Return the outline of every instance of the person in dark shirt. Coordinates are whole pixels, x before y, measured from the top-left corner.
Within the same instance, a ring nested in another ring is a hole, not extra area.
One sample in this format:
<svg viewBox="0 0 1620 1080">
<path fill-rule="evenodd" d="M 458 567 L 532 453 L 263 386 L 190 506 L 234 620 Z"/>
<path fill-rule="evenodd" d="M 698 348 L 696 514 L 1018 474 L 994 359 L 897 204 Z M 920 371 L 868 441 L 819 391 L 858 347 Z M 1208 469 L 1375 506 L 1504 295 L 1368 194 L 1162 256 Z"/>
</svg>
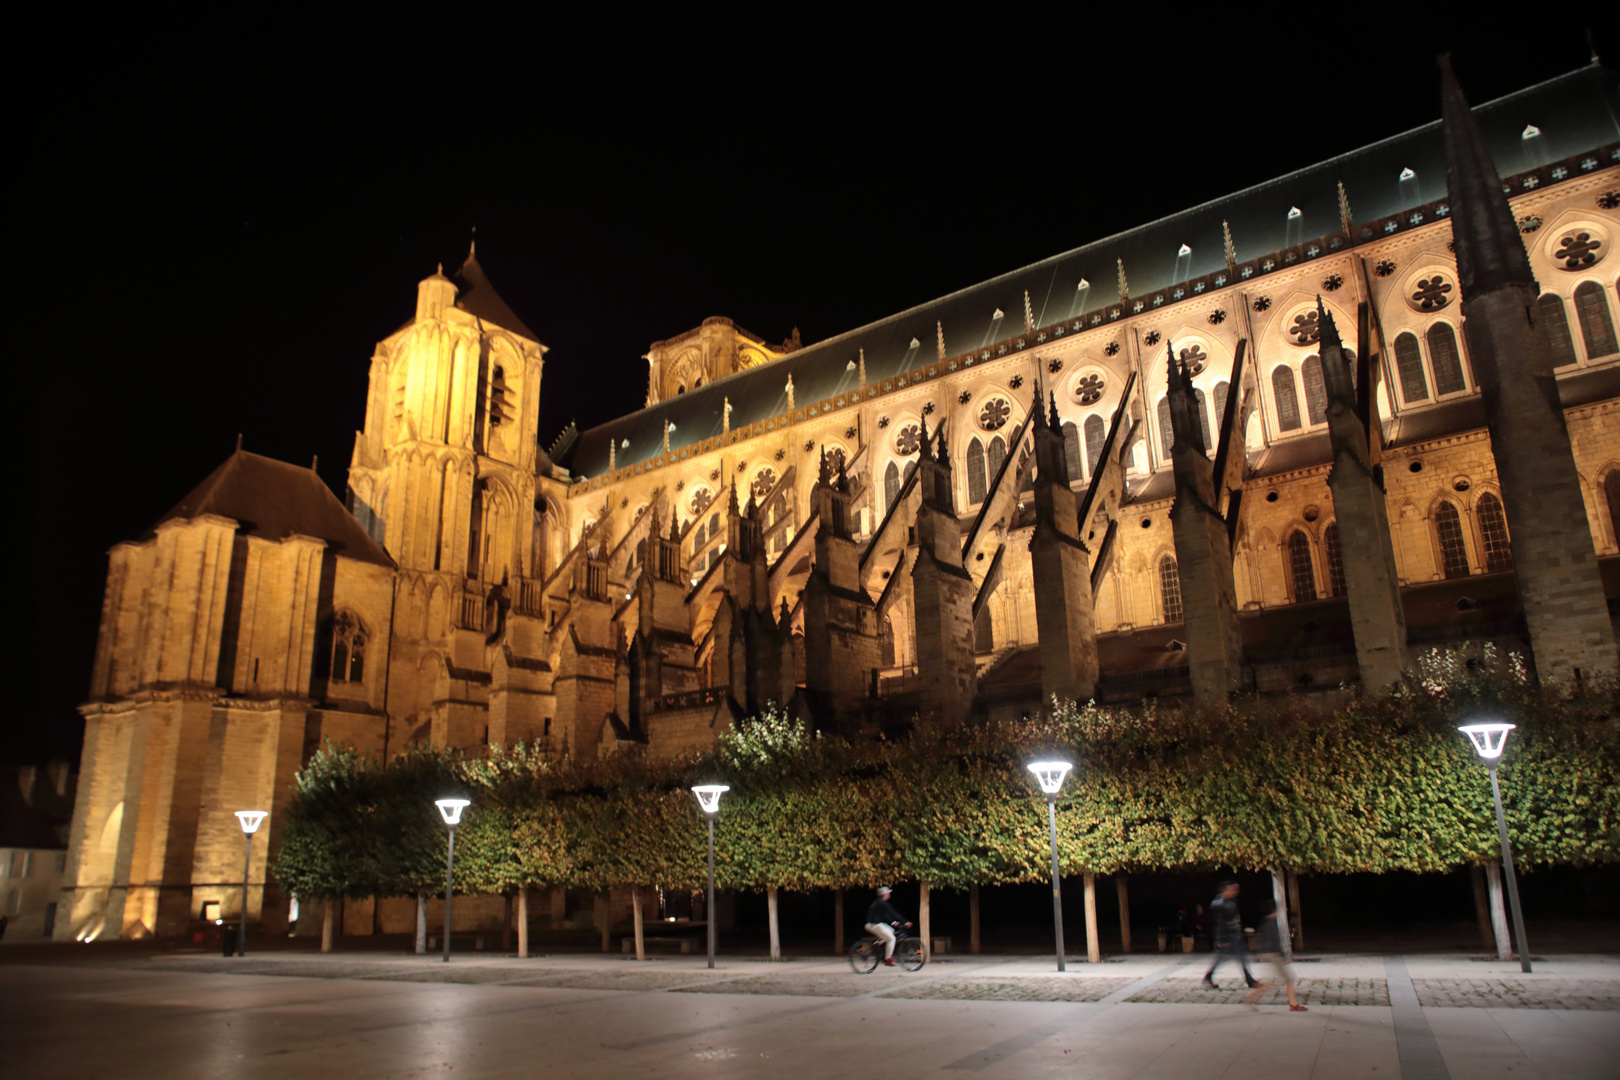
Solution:
<svg viewBox="0 0 1620 1080">
<path fill-rule="evenodd" d="M 1257 984 L 1250 971 L 1237 899 L 1239 888 L 1235 880 L 1223 883 L 1210 908 L 1214 946 L 1214 955 L 1203 981 L 1205 985 L 1214 988 L 1213 974 L 1223 960 L 1229 957 L 1235 958 L 1241 965 L 1246 983 L 1251 988 Z"/>
<path fill-rule="evenodd" d="M 889 901 L 892 891 L 888 886 L 880 886 L 877 891 L 877 898 L 869 908 L 865 928 L 870 933 L 884 942 L 885 956 L 883 963 L 887 966 L 895 966 L 893 955 L 897 939 L 895 927 L 901 925 L 908 928 L 912 925 Z"/>
</svg>

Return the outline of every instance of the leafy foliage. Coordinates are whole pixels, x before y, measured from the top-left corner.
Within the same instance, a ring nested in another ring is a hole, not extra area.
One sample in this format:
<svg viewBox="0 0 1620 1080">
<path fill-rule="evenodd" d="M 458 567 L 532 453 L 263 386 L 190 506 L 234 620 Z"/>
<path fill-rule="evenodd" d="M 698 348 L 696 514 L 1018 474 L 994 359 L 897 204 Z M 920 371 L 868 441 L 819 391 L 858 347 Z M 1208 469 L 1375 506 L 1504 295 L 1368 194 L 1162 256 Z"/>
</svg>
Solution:
<svg viewBox="0 0 1620 1080">
<path fill-rule="evenodd" d="M 1050 716 L 857 745 L 818 736 L 775 707 L 721 738 L 712 753 L 662 761 L 634 755 L 557 762 L 523 745 L 477 758 L 416 748 L 385 766 L 329 744 L 299 773 L 291 814 L 272 868 L 285 887 L 316 897 L 414 894 L 442 884 L 444 832 L 431 800 L 454 790 L 473 799 L 458 835 L 456 888 L 485 894 L 533 886 L 701 885 L 706 873 L 705 822 L 689 786 L 719 779 L 729 784 L 715 826 L 717 880 L 727 888 L 857 886 L 910 876 L 945 887 L 1040 880 L 1050 871 L 1044 802 L 1024 765 L 1037 756 L 1064 755 L 1077 765 L 1057 801 L 1060 858 L 1066 872 L 1289 865 L 1306 872 L 1438 871 L 1494 857 L 1497 841 L 1487 774 L 1455 725 L 1486 714 L 1519 724 L 1499 768 L 1516 859 L 1526 866 L 1620 861 L 1620 737 L 1613 691 L 1570 700 L 1534 692 L 1509 663 L 1477 669 L 1440 654 L 1405 696 L 1377 699 L 1345 696 L 1335 708 L 1293 697 L 1251 700 L 1201 712 L 1056 703 Z"/>
</svg>

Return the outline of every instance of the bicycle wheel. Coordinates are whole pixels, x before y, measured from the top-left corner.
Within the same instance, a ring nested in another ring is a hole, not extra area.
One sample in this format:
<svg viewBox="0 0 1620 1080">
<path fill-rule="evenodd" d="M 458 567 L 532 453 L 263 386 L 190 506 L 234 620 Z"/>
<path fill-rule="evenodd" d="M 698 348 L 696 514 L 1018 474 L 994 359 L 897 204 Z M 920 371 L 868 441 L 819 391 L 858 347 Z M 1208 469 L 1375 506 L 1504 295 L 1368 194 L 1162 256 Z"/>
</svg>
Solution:
<svg viewBox="0 0 1620 1080">
<path fill-rule="evenodd" d="M 910 937 L 902 940 L 897 949 L 897 960 L 907 971 L 915 972 L 921 969 L 926 962 L 926 953 L 920 938 Z"/>
<path fill-rule="evenodd" d="M 863 938 L 854 943 L 848 953 L 850 968 L 857 974 L 869 974 L 875 970 L 881 956 L 881 948 L 874 938 Z"/>
</svg>

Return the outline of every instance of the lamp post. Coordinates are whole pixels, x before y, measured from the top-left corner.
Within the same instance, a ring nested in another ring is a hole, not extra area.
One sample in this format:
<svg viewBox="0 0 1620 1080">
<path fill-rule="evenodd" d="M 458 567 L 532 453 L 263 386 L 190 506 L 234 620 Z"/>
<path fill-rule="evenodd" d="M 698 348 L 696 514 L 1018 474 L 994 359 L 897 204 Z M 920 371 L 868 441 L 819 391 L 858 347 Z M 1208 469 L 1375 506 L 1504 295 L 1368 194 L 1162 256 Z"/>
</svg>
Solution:
<svg viewBox="0 0 1620 1080">
<path fill-rule="evenodd" d="M 714 969 L 716 939 L 714 869 L 714 821 L 721 795 L 730 789 L 728 785 L 709 784 L 695 786 L 691 789 L 697 796 L 702 810 L 707 818 L 708 848 L 707 902 L 706 911 L 708 959 L 707 968 Z"/>
<path fill-rule="evenodd" d="M 436 799 L 436 804 L 449 830 L 447 860 L 444 923 L 443 954 L 443 962 L 448 963 L 450 956 L 451 912 L 453 887 L 453 864 L 455 831 L 464 809 L 470 804 L 470 800 L 459 798 Z"/>
<path fill-rule="evenodd" d="M 1515 728 L 1515 724 L 1495 722 L 1464 725 L 1458 729 L 1469 737 L 1475 749 L 1488 768 L 1499 834 L 1503 871 L 1506 881 L 1516 942 L 1523 972 L 1531 973 L 1532 966 L 1528 948 L 1497 773 L 1497 763 L 1503 751 L 1508 733 Z"/>
<path fill-rule="evenodd" d="M 245 943 L 247 920 L 248 896 L 251 862 L 252 837 L 268 814 L 268 811 L 254 810 L 234 812 L 238 818 L 245 836 L 246 848 L 244 864 L 242 906 L 236 956 L 245 958 Z"/>
<path fill-rule="evenodd" d="M 1066 971 L 1060 884 L 1060 868 L 1056 833 L 1055 800 L 1066 776 L 1072 767 L 1069 762 L 1050 760 L 1031 763 L 1027 768 L 1035 776 L 1048 803 L 1052 869 L 1052 889 L 1057 970 L 1061 972 Z"/>
</svg>

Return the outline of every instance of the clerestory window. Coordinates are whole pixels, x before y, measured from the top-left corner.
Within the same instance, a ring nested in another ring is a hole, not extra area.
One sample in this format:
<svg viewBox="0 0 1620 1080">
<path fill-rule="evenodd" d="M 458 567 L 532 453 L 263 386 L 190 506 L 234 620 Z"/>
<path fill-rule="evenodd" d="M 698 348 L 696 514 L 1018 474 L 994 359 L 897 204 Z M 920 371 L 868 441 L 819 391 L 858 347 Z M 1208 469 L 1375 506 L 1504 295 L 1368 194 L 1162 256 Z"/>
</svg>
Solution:
<svg viewBox="0 0 1620 1080">
<path fill-rule="evenodd" d="M 353 614 L 341 611 L 333 620 L 330 679 L 335 682 L 363 683 L 367 635 L 363 626 Z"/>
</svg>

